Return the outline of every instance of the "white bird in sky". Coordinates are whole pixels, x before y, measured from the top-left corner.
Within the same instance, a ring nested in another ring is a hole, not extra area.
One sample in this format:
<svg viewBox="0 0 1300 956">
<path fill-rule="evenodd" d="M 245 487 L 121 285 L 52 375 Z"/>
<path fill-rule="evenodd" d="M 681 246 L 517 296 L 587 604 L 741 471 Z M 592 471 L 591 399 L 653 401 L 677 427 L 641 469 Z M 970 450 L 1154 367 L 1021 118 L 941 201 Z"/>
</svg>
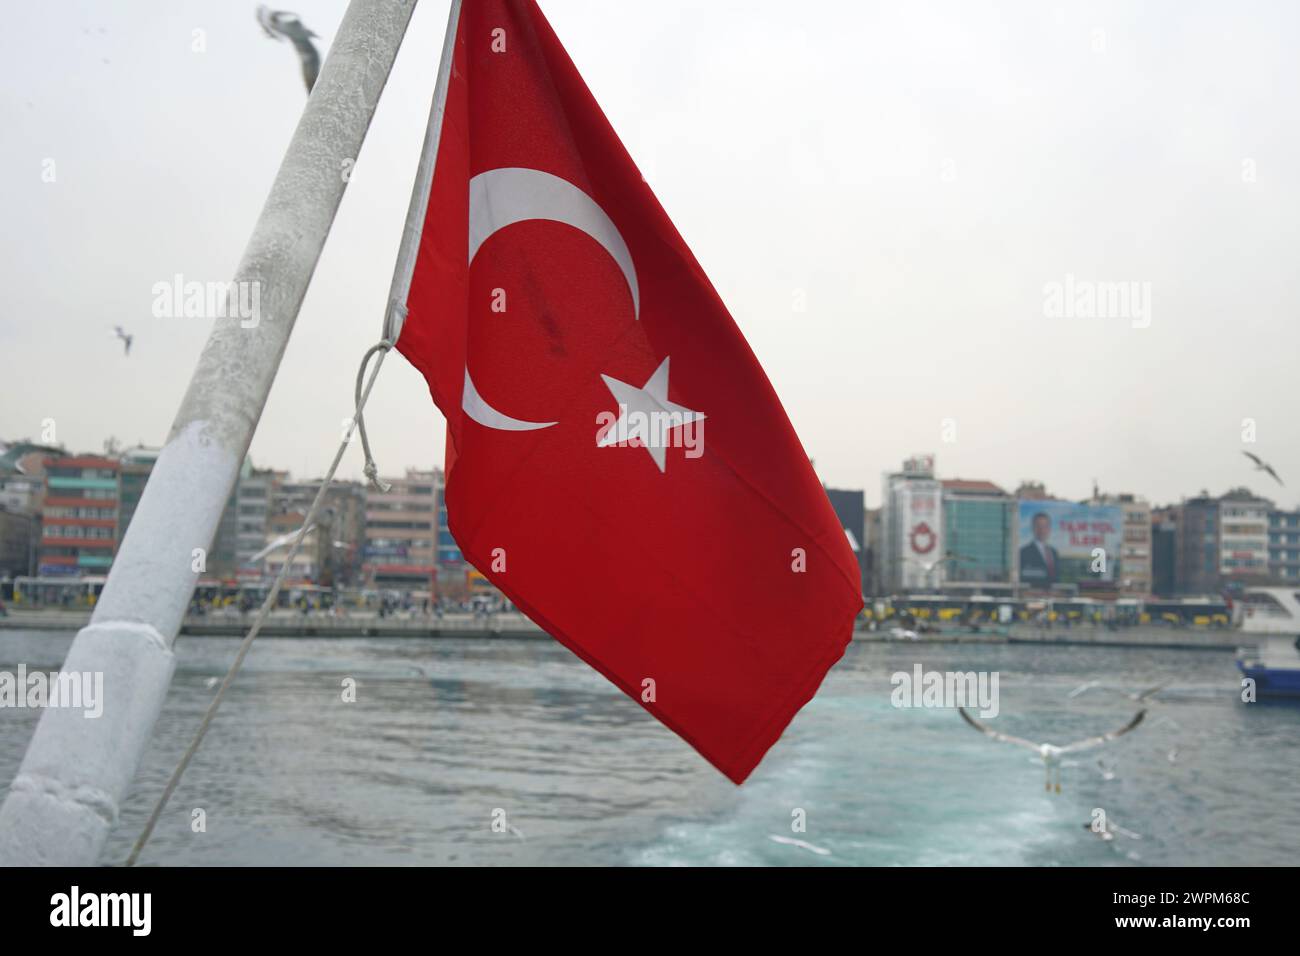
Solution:
<svg viewBox="0 0 1300 956">
<path fill-rule="evenodd" d="M 1243 450 L 1243 454 L 1253 462 L 1255 466 L 1255 470 L 1265 472 L 1273 477 L 1280 485 L 1284 486 L 1283 482 L 1271 465 L 1265 462 L 1255 454 Z"/>
<path fill-rule="evenodd" d="M 133 335 L 127 334 L 121 326 L 117 324 L 114 328 L 116 336 L 124 342 L 124 354 L 129 356 L 131 347 L 133 340 Z"/>
<path fill-rule="evenodd" d="M 311 40 L 318 36 L 303 25 L 297 14 L 286 11 L 271 11 L 264 5 L 260 5 L 257 12 L 257 19 L 267 36 L 277 40 L 288 39 L 295 48 L 301 63 L 303 77 L 309 95 L 320 71 L 320 56 Z"/>
<path fill-rule="evenodd" d="M 1060 768 L 1062 755 L 1088 750 L 1103 745 L 1136 728 L 1146 716 L 1146 709 L 1141 710 L 1125 725 L 1119 729 L 1102 735 L 1086 738 L 1060 747 L 1049 743 L 1035 743 L 1025 739 L 993 730 L 972 717 L 964 707 L 958 707 L 961 716 L 970 726 L 993 739 L 1025 747 L 1037 753 L 1044 763 L 1046 774 L 1045 790 L 1053 790 L 1052 771 L 1056 771 L 1055 791 L 1060 794 Z"/>
</svg>

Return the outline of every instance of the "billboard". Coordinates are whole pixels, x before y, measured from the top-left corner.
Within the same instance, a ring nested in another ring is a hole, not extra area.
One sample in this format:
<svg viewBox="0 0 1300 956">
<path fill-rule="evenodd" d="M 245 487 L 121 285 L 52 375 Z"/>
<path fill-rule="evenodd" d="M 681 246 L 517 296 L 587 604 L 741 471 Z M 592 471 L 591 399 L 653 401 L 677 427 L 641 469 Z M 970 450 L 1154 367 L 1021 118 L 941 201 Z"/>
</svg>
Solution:
<svg viewBox="0 0 1300 956">
<path fill-rule="evenodd" d="M 904 590 L 931 589 L 941 587 L 944 579 L 941 503 L 941 486 L 936 481 L 914 480 L 902 484 L 897 490 L 895 499 L 898 511 L 897 533 L 899 538 L 896 552 L 900 565 L 898 580 Z"/>
<path fill-rule="evenodd" d="M 1113 580 L 1120 557 L 1123 528 L 1123 508 L 1117 505 L 1087 505 L 1064 501 L 1042 500 L 1019 501 L 1017 538 L 1019 577 L 1020 583 L 1046 589 L 1055 584 L 1073 584 Z"/>
</svg>

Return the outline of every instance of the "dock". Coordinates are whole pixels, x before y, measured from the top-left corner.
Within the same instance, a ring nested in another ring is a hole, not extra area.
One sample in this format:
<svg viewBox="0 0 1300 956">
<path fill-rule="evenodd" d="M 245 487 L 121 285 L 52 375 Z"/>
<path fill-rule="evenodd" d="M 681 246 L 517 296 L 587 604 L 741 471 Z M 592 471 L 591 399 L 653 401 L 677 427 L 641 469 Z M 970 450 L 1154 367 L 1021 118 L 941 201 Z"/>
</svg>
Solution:
<svg viewBox="0 0 1300 956">
<path fill-rule="evenodd" d="M 406 615 L 400 613 L 381 616 L 374 612 L 342 615 L 318 614 L 304 615 L 294 609 L 272 613 L 261 628 L 261 637 L 288 638 L 492 638 L 537 639 L 549 637 L 545 632 L 525 616 L 516 612 L 476 615 L 472 613 L 448 613 L 441 616 L 420 614 Z M 0 630 L 15 630 L 75 632 L 90 623 L 90 609 L 9 610 L 8 616 L 0 617 Z M 252 625 L 254 613 L 223 612 L 200 615 L 186 615 L 181 627 L 180 635 L 192 637 L 243 637 Z"/>
<path fill-rule="evenodd" d="M 501 612 L 484 615 L 461 611 L 439 615 L 403 612 L 381 616 L 372 611 L 338 615 L 318 613 L 303 615 L 300 611 L 287 609 L 274 612 L 263 626 L 261 636 L 277 638 L 481 638 L 542 639 L 549 635 L 520 612 Z M 898 640 L 886 630 L 872 631 L 861 625 L 855 631 L 853 640 L 872 643 L 927 644 L 1049 644 L 1065 646 L 1099 646 L 1180 650 L 1232 651 L 1252 641 L 1233 629 L 1142 625 L 1119 628 L 1100 626 L 1045 627 L 1023 624 L 974 631 L 957 627 L 919 635 L 916 640 Z M 74 632 L 90 623 L 89 608 L 25 610 L 10 608 L 8 615 L 0 618 L 0 629 Z M 242 637 L 251 625 L 253 613 L 242 614 L 232 610 L 185 617 L 180 634 L 191 637 Z"/>
</svg>

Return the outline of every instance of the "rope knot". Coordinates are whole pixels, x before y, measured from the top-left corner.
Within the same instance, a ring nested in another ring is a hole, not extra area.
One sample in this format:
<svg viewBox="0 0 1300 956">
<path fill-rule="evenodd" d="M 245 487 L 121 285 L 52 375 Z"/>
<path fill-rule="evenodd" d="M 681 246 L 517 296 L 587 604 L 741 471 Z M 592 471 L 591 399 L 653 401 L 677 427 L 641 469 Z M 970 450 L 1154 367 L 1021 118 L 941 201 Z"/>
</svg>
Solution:
<svg viewBox="0 0 1300 956">
<path fill-rule="evenodd" d="M 393 348 L 392 341 L 387 336 L 367 351 L 359 367 L 356 381 L 355 400 L 356 409 L 354 418 L 361 440 L 364 458 L 363 472 L 371 488 L 383 492 L 389 491 L 392 486 L 378 477 L 378 469 L 372 455 L 362 413 L 362 409 L 368 396 L 368 388 L 363 389 L 365 374 L 372 356 L 379 354 L 381 364 L 384 355 Z"/>
<path fill-rule="evenodd" d="M 367 460 L 363 468 L 363 472 L 368 481 L 370 487 L 381 492 L 387 492 L 392 488 L 391 484 L 379 478 L 377 466 L 373 460 Z"/>
</svg>

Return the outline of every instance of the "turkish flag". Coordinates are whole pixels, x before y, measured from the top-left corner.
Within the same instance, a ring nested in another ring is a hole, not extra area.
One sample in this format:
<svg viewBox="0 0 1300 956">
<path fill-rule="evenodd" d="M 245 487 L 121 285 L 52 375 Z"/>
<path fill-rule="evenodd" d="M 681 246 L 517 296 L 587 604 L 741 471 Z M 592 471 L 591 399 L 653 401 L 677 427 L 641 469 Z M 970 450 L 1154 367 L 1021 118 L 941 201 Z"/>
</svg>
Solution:
<svg viewBox="0 0 1300 956">
<path fill-rule="evenodd" d="M 435 157 L 431 180 L 417 180 L 413 211 L 426 202 L 398 349 L 423 373 L 448 426 L 446 502 L 450 529 L 463 554 L 527 615 L 683 738 L 733 781 L 742 783 L 843 653 L 862 604 L 859 571 L 843 530 L 770 383 L 710 282 L 646 184 L 533 0 L 465 0 L 454 13 L 425 151 Z"/>
</svg>

